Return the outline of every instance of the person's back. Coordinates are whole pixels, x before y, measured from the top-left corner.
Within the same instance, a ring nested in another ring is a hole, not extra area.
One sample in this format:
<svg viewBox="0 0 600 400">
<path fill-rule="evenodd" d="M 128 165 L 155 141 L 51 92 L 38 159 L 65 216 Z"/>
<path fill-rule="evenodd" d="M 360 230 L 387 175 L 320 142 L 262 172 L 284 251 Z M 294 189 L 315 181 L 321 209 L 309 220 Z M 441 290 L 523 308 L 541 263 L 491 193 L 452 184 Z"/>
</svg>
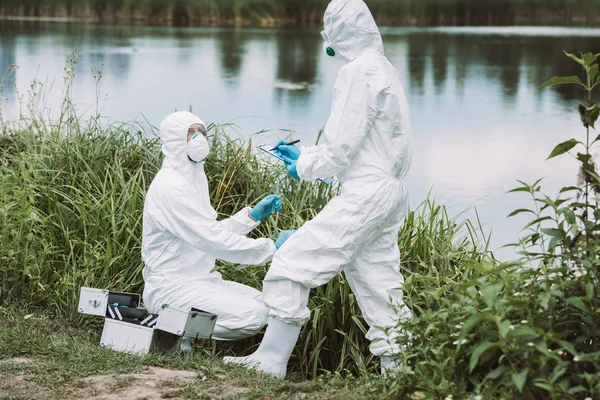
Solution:
<svg viewBox="0 0 600 400">
<path fill-rule="evenodd" d="M 331 115 L 324 130 L 324 146 L 307 148 L 297 166 L 298 172 L 302 179 L 311 180 L 335 174 L 346 190 L 358 189 L 366 192 L 370 186 L 375 191 L 385 178 L 402 179 L 409 171 L 412 155 L 412 138 L 409 107 L 398 72 L 384 55 L 382 38 L 370 13 L 362 1 L 341 1 L 331 1 L 324 18 L 324 37 L 334 49 L 335 56 L 348 62 L 340 70 L 334 86 Z"/>
<path fill-rule="evenodd" d="M 352 62 L 342 68 L 354 69 L 352 75 L 364 75 L 363 79 L 368 81 L 370 99 L 369 103 L 373 105 L 373 114 L 362 146 L 358 148 L 347 168 L 337 174 L 337 178 L 346 186 L 350 186 L 355 180 L 364 189 L 364 184 L 377 182 L 377 177 L 392 177 L 398 179 L 404 178 L 410 169 L 412 154 L 412 135 L 410 123 L 410 111 L 398 73 L 384 55 L 378 52 L 374 54 L 370 51 L 364 53 Z M 344 75 L 349 72 L 344 71 L 339 74 Z"/>
<path fill-rule="evenodd" d="M 163 304 L 177 304 L 184 298 L 177 285 L 164 285 L 164 282 L 177 283 L 184 283 L 199 280 L 220 282 L 221 275 L 212 271 L 216 258 L 196 248 L 189 243 L 163 228 L 158 216 L 163 214 L 163 208 L 165 204 L 173 203 L 173 197 L 182 196 L 190 196 L 199 200 L 203 193 L 197 193 L 193 188 L 190 181 L 172 168 L 162 168 L 157 174 L 151 184 L 146 195 L 143 218 L 142 253 L 142 258 L 144 262 L 143 276 L 145 283 L 144 293 L 143 297 L 148 307 L 156 312 Z M 207 213 L 214 212 L 214 215 L 206 215 L 210 218 L 216 219 L 216 214 L 208 202 L 208 207 L 201 207 Z"/>
</svg>

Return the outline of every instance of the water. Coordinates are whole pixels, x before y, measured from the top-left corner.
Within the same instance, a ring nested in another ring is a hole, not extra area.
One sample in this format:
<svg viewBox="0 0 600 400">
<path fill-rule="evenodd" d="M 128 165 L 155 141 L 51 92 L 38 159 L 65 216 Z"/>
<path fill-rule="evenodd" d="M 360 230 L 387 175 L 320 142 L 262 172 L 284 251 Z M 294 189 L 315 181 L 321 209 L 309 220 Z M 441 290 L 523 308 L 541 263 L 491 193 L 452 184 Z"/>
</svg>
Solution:
<svg viewBox="0 0 600 400">
<path fill-rule="evenodd" d="M 599 29 L 578 29 L 543 27 L 529 28 L 488 28 L 382 28 L 387 56 L 403 76 L 411 108 L 414 134 L 414 162 L 407 181 L 413 207 L 425 199 L 430 190 L 438 202 L 447 204 L 454 215 L 475 205 L 486 237 L 491 232 L 491 249 L 516 241 L 521 227 L 528 221 L 527 214 L 511 219 L 505 218 L 513 209 L 531 205 L 524 194 L 505 194 L 520 179 L 530 182 L 544 176 L 544 190 L 552 196 L 561 186 L 575 183 L 578 164 L 568 157 L 544 161 L 556 143 L 573 137 L 582 138 L 583 132 L 576 110 L 579 93 L 576 89 L 537 91 L 537 87 L 553 75 L 576 75 L 580 69 L 562 54 L 563 49 L 572 52 L 598 51 Z M 43 104 L 56 114 L 60 100 L 65 58 L 73 49 L 81 49 L 74 87 L 75 99 L 82 111 L 95 108 L 97 93 L 92 68 L 101 69 L 100 102 L 104 115 L 116 120 L 146 119 L 156 126 L 165 115 L 176 109 L 186 110 L 190 107 L 207 122 L 236 124 L 235 134 L 245 138 L 252 135 L 258 143 L 269 143 L 291 134 L 305 144 L 314 142 L 329 113 L 331 90 L 340 64 L 324 55 L 318 29 L 265 30 L 144 28 L 85 26 L 64 24 L 0 25 L 0 70 L 18 63 L 14 85 L 6 85 L 0 97 L 9 99 L 3 115 L 16 116 L 19 92 L 25 96 L 34 77 L 45 84 Z M 513 250 L 497 250 L 497 256 L 504 259 L 513 257 Z M 477 218 L 472 208 L 465 216 Z"/>
</svg>

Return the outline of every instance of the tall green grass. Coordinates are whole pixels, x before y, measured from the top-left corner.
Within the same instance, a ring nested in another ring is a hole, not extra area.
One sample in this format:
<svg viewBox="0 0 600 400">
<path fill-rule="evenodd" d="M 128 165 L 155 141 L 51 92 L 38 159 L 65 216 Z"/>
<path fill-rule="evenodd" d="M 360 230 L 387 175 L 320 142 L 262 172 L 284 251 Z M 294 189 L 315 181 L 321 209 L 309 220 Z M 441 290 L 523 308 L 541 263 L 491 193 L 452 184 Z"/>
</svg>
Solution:
<svg viewBox="0 0 600 400">
<path fill-rule="evenodd" d="M 67 79 L 62 117 L 52 123 L 36 117 L 3 123 L 0 142 L 0 305 L 29 304 L 76 323 L 94 324 L 76 313 L 79 288 L 85 286 L 141 293 L 143 289 L 142 264 L 140 253 L 143 203 L 146 191 L 161 163 L 160 142 L 143 134 L 154 129 L 144 124 L 115 124 L 101 127 L 98 116 L 87 121 L 80 121 L 69 99 L 72 80 Z M 282 167 L 265 162 L 254 153 L 250 142 L 228 139 L 225 128 L 212 125 L 215 140 L 206 164 L 212 202 L 222 219 L 247 205 L 254 204 L 266 194 L 279 192 L 284 198 L 284 210 L 262 224 L 252 235 L 267 238 L 281 229 L 297 228 L 317 214 L 336 193 L 336 187 L 291 180 Z M 326 285 L 312 291 L 310 303 L 312 318 L 303 331 L 292 361 L 292 369 L 306 376 L 315 376 L 325 371 L 367 371 L 375 367 L 367 351 L 368 344 L 364 338 L 367 328 L 344 276 L 340 275 Z M 414 274 L 424 277 L 411 287 L 427 289 L 446 287 L 448 281 L 476 277 L 484 255 L 477 248 L 474 230 L 468 222 L 460 223 L 450 218 L 444 207 L 427 201 L 409 214 L 398 238 L 402 253 L 401 270 L 409 281 Z M 260 289 L 268 266 L 238 266 L 219 261 L 216 267 L 225 277 Z M 415 289 L 407 297 L 406 302 L 414 310 L 432 307 Z M 236 354 L 251 351 L 259 337 L 233 344 Z"/>
<path fill-rule="evenodd" d="M 321 25 L 323 12 L 330 1 L 323 0 L 144 0 L 0 0 L 0 15 L 10 15 L 40 17 L 49 16 L 94 18 L 103 21 L 123 22 L 142 21 L 157 24 L 196 25 L 224 25 L 248 23 L 261 24 L 287 23 L 298 25 Z M 590 24 L 600 15 L 600 1 L 596 0 L 392 0 L 368 0 L 368 4 L 379 23 L 387 25 L 475 25 L 554 22 L 559 23 L 572 23 L 574 16 Z"/>
<path fill-rule="evenodd" d="M 15 131 L 6 126 L 0 140 L 0 212 L 3 222 L 0 227 L 0 298 L 3 305 L 20 303 L 37 305 L 56 315 L 81 323 L 76 311 L 79 287 L 87 286 L 142 293 L 143 285 L 140 254 L 142 211 L 145 192 L 160 164 L 160 144 L 133 131 L 131 126 L 124 125 L 101 129 L 91 127 L 66 134 L 62 132 L 37 133 L 34 127 L 24 126 Z M 258 200 L 268 193 L 277 192 L 284 196 L 284 211 L 261 226 L 253 235 L 267 237 L 281 229 L 297 228 L 317 213 L 336 192 L 330 186 L 293 182 L 287 178 L 284 171 L 260 161 L 251 151 L 250 144 L 221 137 L 215 143 L 206 166 L 210 184 L 212 202 L 222 218 Z M 344 277 L 340 276 L 327 285 L 313 290 L 311 298 L 312 319 L 304 330 L 295 355 L 296 367 L 304 373 L 313 376 L 324 370 L 367 370 L 369 361 L 364 335 L 367 328 Z M 467 233 L 470 225 L 459 225 L 450 218 L 443 207 L 428 202 L 409 214 L 399 238 L 403 254 L 401 267 L 406 277 L 418 272 L 432 278 L 423 285 L 443 285 L 450 275 L 471 275 L 482 257 L 468 236 L 458 244 L 455 240 L 463 227 Z M 219 261 L 217 268 L 227 278 L 260 288 L 267 266 L 238 266 Z M 406 301 L 414 307 L 413 298 Z M 256 342 L 248 341 L 245 348 Z"/>
</svg>

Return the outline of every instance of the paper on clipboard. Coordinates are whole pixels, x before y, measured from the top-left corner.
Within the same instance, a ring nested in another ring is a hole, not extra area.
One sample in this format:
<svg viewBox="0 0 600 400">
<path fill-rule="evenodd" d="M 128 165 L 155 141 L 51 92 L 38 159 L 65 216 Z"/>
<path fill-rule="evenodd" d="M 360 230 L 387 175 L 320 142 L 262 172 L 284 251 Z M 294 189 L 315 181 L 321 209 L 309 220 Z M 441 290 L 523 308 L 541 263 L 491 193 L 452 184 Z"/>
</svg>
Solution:
<svg viewBox="0 0 600 400">
<path fill-rule="evenodd" d="M 263 145 L 258 145 L 255 147 L 271 156 L 276 158 L 285 163 L 284 159 Z M 320 181 L 328 185 L 332 183 L 333 182 L 333 178 L 327 178 L 325 179 L 317 179 Z"/>
</svg>

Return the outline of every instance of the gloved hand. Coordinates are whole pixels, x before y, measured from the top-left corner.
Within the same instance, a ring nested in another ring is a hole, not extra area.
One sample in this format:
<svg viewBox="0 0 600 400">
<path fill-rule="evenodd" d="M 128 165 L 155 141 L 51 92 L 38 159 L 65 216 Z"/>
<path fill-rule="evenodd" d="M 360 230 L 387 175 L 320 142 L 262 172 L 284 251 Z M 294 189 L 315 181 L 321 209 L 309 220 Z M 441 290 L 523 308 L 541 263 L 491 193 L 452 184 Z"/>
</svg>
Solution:
<svg viewBox="0 0 600 400">
<path fill-rule="evenodd" d="M 293 161 L 297 161 L 301 154 L 301 150 L 294 145 L 284 145 L 288 142 L 281 139 L 274 147 L 278 148 L 274 152 L 278 155 L 282 157 L 287 158 Z"/>
<path fill-rule="evenodd" d="M 297 180 L 300 180 L 299 176 L 297 172 L 296 165 L 296 161 L 292 162 L 294 163 L 288 164 L 286 162 L 286 167 L 288 171 L 291 177 Z"/>
<path fill-rule="evenodd" d="M 289 174 L 295 179 L 300 180 L 299 176 L 297 172 L 296 161 L 290 159 L 285 156 L 281 156 L 283 159 L 285 163 L 286 169 L 287 169 Z"/>
<path fill-rule="evenodd" d="M 281 211 L 281 197 L 278 195 L 269 195 L 263 199 L 250 211 L 250 215 L 253 220 L 259 221 L 269 217 L 272 213 L 276 212 Z"/>
<path fill-rule="evenodd" d="M 281 231 L 275 243 L 276 248 L 279 249 L 288 238 L 298 230 L 284 230 L 282 231 Z"/>
</svg>

